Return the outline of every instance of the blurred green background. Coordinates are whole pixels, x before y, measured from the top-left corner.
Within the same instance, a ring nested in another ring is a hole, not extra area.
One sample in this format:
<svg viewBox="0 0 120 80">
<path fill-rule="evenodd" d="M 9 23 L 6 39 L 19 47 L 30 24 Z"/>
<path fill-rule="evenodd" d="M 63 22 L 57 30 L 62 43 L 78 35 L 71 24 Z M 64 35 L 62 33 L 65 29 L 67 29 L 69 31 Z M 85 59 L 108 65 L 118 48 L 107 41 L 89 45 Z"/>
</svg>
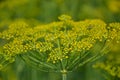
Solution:
<svg viewBox="0 0 120 80">
<path fill-rule="evenodd" d="M 15 21 L 19 20 L 23 20 L 30 24 L 34 26 L 35 25 L 46 23 L 51 23 L 49 22 L 57 21 L 59 16 L 62 14 L 66 14 L 71 16 L 75 21 L 89 19 L 101 19 L 107 23 L 114 22 L 120 22 L 120 0 L 0 0 L 0 31 L 1 31 L 8 27 L 9 24 Z M 61 80 L 61 76 L 60 73 L 55 73 L 51 72 L 47 73 L 39 71 L 36 70 L 26 65 L 21 59 L 17 58 L 15 62 L 7 67 L 6 68 L 4 71 L 0 71 L 0 80 Z M 95 63 L 90 63 L 80 68 L 74 72 L 70 72 L 68 75 L 68 80 L 107 80 L 104 76 L 100 75 L 102 74 L 95 69 L 91 67 Z M 112 52 L 119 54 L 120 52 L 119 44 L 116 50 L 116 48 L 110 53 L 114 53 Z M 110 55 L 114 55 L 116 54 L 112 54 Z"/>
</svg>

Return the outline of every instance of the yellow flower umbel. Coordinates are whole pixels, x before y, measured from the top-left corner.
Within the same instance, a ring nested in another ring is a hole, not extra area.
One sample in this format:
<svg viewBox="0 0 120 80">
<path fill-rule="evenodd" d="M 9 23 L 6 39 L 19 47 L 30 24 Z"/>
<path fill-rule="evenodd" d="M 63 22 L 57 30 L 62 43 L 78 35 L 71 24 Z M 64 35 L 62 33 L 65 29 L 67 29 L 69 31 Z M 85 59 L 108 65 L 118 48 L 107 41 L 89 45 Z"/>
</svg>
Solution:
<svg viewBox="0 0 120 80">
<path fill-rule="evenodd" d="M 95 62 L 97 63 L 93 65 L 93 67 L 99 69 L 97 70 L 101 70 L 100 71 L 103 76 L 103 70 L 105 72 L 104 75 L 109 78 L 113 80 L 115 79 L 119 80 L 120 78 L 120 52 L 119 54 L 120 48 L 119 49 L 120 45 L 119 43 L 118 45 L 114 45 L 114 47 L 112 51 L 113 52 L 111 52 L 105 56 L 103 61 Z"/>
<path fill-rule="evenodd" d="M 88 20 L 76 22 L 72 20 L 70 16 L 62 15 L 63 16 L 59 17 L 60 21 L 58 22 L 54 22 L 49 24 L 43 25 L 39 25 L 33 28 L 29 27 L 25 22 L 13 24 L 8 28 L 10 29 L 3 31 L 4 32 L 0 33 L 0 37 L 2 40 L 6 40 L 6 44 L 3 45 L 2 50 L 1 52 L 5 59 L 6 60 L 12 60 L 10 59 L 16 57 L 16 55 L 20 55 L 28 64 L 38 69 L 45 71 L 50 71 L 48 70 L 56 71 L 64 73 L 67 73 L 68 71 L 72 71 L 85 64 L 91 61 L 93 61 L 102 56 L 108 52 L 109 45 L 111 41 L 115 39 L 118 36 L 116 36 L 119 31 L 116 31 L 109 29 L 105 22 L 104 22 L 100 20 Z"/>
<path fill-rule="evenodd" d="M 109 33 L 108 40 L 114 39 L 111 45 L 109 46 L 113 46 L 110 53 L 105 56 L 104 59 L 104 60 L 97 62 L 95 62 L 97 63 L 93 65 L 93 67 L 99 69 L 102 75 L 103 75 L 103 71 L 107 73 L 104 73 L 105 77 L 106 77 L 113 80 L 115 79 L 118 80 L 120 79 L 120 52 L 119 54 L 120 48 L 120 42 L 119 44 L 120 38 L 120 23 L 110 23 L 108 26 Z M 117 43 L 117 44 L 114 43 L 118 42 Z"/>
</svg>

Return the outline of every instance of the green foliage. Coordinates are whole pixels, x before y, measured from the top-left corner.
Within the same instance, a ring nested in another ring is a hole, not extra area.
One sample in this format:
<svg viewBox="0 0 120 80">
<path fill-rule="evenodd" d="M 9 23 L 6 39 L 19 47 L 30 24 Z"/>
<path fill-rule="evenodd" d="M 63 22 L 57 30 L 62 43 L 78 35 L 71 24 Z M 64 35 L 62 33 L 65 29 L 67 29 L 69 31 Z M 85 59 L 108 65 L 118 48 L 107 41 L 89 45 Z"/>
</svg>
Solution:
<svg viewBox="0 0 120 80">
<path fill-rule="evenodd" d="M 2 0 L 0 3 L 0 15 L 1 15 L 0 19 L 1 21 L 6 20 L 12 20 L 22 18 L 31 20 L 30 19 L 40 20 L 38 21 L 43 22 L 50 22 L 56 20 L 59 15 L 64 14 L 68 14 L 72 16 L 74 20 L 95 19 L 93 18 L 101 19 L 105 21 L 110 22 L 117 21 L 118 23 L 120 16 L 120 9 L 119 11 L 120 5 L 119 7 L 120 3 L 119 0 L 87 0 L 89 1 L 81 0 L 48 0 L 20 0 L 22 1 L 11 0 L 9 3 L 9 0 Z"/>
</svg>

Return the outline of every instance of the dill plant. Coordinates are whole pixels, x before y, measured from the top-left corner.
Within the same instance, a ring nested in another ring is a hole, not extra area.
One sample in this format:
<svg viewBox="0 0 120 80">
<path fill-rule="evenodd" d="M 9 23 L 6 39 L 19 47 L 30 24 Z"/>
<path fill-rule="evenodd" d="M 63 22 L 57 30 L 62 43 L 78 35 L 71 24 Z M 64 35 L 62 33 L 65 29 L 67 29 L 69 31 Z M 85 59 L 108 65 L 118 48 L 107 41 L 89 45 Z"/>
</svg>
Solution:
<svg viewBox="0 0 120 80">
<path fill-rule="evenodd" d="M 20 22 L 11 24 L 8 29 L 0 33 L 0 39 L 6 41 L 3 45 L 1 51 L 0 50 L 1 56 L 1 66 L 3 66 L 7 64 L 7 63 L 14 62 L 15 58 L 19 56 L 29 65 L 35 68 L 36 69 L 47 72 L 52 71 L 57 72 L 59 72 L 63 75 L 62 79 L 65 80 L 67 79 L 67 73 L 75 70 L 87 63 L 95 60 L 99 58 L 105 54 L 109 52 L 110 46 L 109 46 L 114 39 L 118 42 L 119 38 L 117 37 L 119 30 L 117 32 L 117 29 L 113 27 L 108 26 L 104 21 L 96 19 L 94 20 L 88 20 L 80 21 L 76 22 L 72 20 L 70 16 L 64 15 L 63 15 L 59 17 L 60 21 L 42 25 L 34 26 L 36 27 L 31 27 L 27 24 L 24 22 Z"/>
<path fill-rule="evenodd" d="M 119 52 L 114 53 L 116 52 L 111 52 L 110 54 L 109 52 L 109 56 L 108 54 L 103 61 L 95 62 L 97 63 L 93 65 L 93 68 L 97 69 L 99 72 L 101 76 L 102 76 L 107 80 L 119 80 L 120 78 L 120 57 L 119 59 L 120 55 Z"/>
<path fill-rule="evenodd" d="M 106 72 L 104 74 L 102 73 L 105 79 L 106 77 L 106 80 L 119 80 L 120 78 L 120 52 L 119 54 L 120 48 L 120 44 L 118 40 L 117 43 L 119 44 L 115 44 L 115 40 L 114 42 L 112 42 L 111 46 L 113 46 L 109 54 L 106 55 L 102 61 L 96 62 L 97 63 L 93 65 L 93 67 L 100 70 L 100 72 L 104 72 L 102 71 Z M 116 30 L 114 31 L 119 33 L 116 35 L 116 39 L 120 39 L 120 23 L 110 23 L 109 26 L 110 26 L 109 29 L 112 29 L 113 32 L 115 28 Z"/>
</svg>

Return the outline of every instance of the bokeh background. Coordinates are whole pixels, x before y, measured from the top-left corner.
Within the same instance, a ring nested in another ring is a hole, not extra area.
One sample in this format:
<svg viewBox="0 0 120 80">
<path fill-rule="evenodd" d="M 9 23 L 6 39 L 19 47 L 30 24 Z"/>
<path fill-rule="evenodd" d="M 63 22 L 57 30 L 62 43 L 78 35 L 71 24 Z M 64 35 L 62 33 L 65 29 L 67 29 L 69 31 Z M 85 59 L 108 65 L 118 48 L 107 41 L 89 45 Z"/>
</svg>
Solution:
<svg viewBox="0 0 120 80">
<path fill-rule="evenodd" d="M 120 22 L 120 0 L 0 0 L 0 31 L 2 31 L 8 27 L 10 23 L 11 23 L 18 20 L 22 20 L 28 23 L 32 26 L 34 26 L 40 24 L 46 24 L 54 21 L 58 21 L 58 16 L 62 15 L 60 14 L 65 14 L 69 15 L 76 21 L 88 19 L 100 19 L 106 22 L 107 23 L 116 22 Z M 61 76 L 60 73 L 55 73 L 51 72 L 47 73 L 36 70 L 30 67 L 26 64 L 18 57 L 15 62 L 11 64 L 2 71 L 0 71 L 0 80 L 61 80 Z M 84 66 L 75 71 L 68 74 L 68 80 L 120 80 L 120 78 L 116 78 L 116 79 L 109 77 L 111 79 L 106 78 L 106 74 L 100 72 L 103 70 L 99 70 L 92 67 L 95 63 L 96 62 L 88 64 L 87 64 Z M 120 58 L 117 56 L 120 56 L 120 44 L 117 44 L 115 48 L 115 45 L 114 45 L 111 52 L 106 55 L 105 58 L 109 56 L 118 55 L 113 58 L 119 62 L 120 62 L 120 59 L 116 59 L 116 58 Z M 102 58 L 98 61 L 102 61 L 104 59 Z M 116 64 L 120 65 L 120 63 L 118 63 Z"/>
</svg>

